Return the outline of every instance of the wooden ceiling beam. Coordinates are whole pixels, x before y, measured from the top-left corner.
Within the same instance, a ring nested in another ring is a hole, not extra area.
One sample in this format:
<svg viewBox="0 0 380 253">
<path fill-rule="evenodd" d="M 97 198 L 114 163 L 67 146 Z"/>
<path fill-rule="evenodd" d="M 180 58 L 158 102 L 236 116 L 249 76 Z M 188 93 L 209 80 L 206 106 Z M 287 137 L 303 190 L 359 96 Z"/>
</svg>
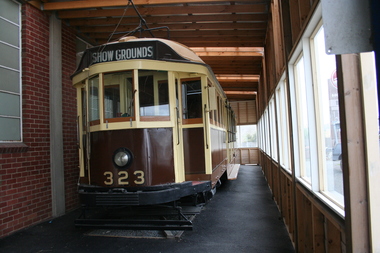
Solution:
<svg viewBox="0 0 380 253">
<path fill-rule="evenodd" d="M 250 82 L 226 82 L 222 80 L 218 80 L 221 85 L 226 88 L 243 88 L 247 89 L 249 88 L 253 88 L 257 86 L 259 82 L 254 80 L 248 81 Z M 236 84 L 238 83 L 238 85 Z"/>
<path fill-rule="evenodd" d="M 204 23 L 200 24 L 196 23 L 190 23 L 186 24 L 176 24 L 170 25 L 170 31 L 179 30 L 193 30 L 195 33 L 195 30 L 235 30 L 233 29 L 247 30 L 247 32 L 253 32 L 256 30 L 260 30 L 264 31 L 266 28 L 266 24 L 258 23 Z M 113 31 L 113 29 L 108 26 L 85 27 L 86 26 L 79 29 L 81 32 L 88 33 L 95 33 L 100 32 L 104 33 Z M 124 25 L 117 27 L 116 32 L 132 31 L 137 27 L 135 26 L 127 25 Z M 149 27 L 154 29 L 154 26 Z"/>
<path fill-rule="evenodd" d="M 246 95 L 240 94 L 225 94 L 227 95 L 227 99 L 230 101 L 238 101 L 255 100 L 256 98 L 256 94 L 244 94 Z"/>
<path fill-rule="evenodd" d="M 43 4 L 43 9 L 47 11 L 65 10 L 74 9 L 97 8 L 127 6 L 128 2 L 127 0 L 111 0 L 113 1 L 105 0 L 93 0 L 89 1 L 85 0 L 80 0 L 78 1 L 73 1 L 51 2 L 47 2 Z M 181 4 L 185 3 L 183 0 L 133 0 L 134 4 L 138 6 L 139 5 L 156 5 L 177 4 Z M 221 2 L 221 0 L 187 0 L 186 3 L 205 3 Z M 255 2 L 259 3 L 263 1 L 257 0 L 239 0 L 239 2 L 248 2 L 252 3 Z"/>
<path fill-rule="evenodd" d="M 261 70 L 257 68 L 244 69 L 228 68 L 229 67 L 221 68 L 214 68 L 212 65 L 211 67 L 212 69 L 215 74 L 249 74 L 256 73 Z M 221 63 L 221 65 L 225 64 L 228 65 L 228 63 Z"/>
<path fill-rule="evenodd" d="M 261 22 L 266 23 L 267 19 L 267 14 L 221 14 L 219 15 L 194 15 L 190 16 L 186 15 L 156 16 L 151 16 L 146 19 L 147 25 L 155 24 L 159 24 L 161 25 L 193 22 L 199 23 L 204 22 L 222 22 L 231 21 L 229 22 L 238 21 Z M 139 24 L 140 20 L 138 17 L 125 17 L 120 21 L 121 17 L 117 18 L 103 18 L 81 19 L 73 19 L 69 21 L 70 26 L 86 26 L 107 25 L 114 26 L 120 23 L 121 25 L 132 24 Z"/>
<path fill-rule="evenodd" d="M 170 36 L 170 39 L 186 45 L 189 46 L 190 44 L 198 46 L 202 45 L 206 45 L 205 42 L 209 46 L 214 43 L 224 42 L 225 44 L 230 43 L 230 44 L 237 43 L 233 46 L 238 46 L 238 43 L 261 43 L 263 41 L 259 39 L 261 38 L 253 37 L 223 37 L 223 40 L 219 37 L 176 37 Z M 95 37 L 101 41 L 108 41 L 109 36 L 103 36 L 101 37 Z M 140 37 L 151 37 L 149 33 L 142 33 L 144 34 Z M 213 56 L 213 55 L 208 56 L 204 55 L 204 57 L 209 57 L 211 61 Z M 167 36 L 163 36 L 162 38 L 167 39 Z M 119 33 L 118 38 L 122 37 Z M 251 60 L 247 58 L 246 61 Z M 159 38 L 161 37 L 157 36 L 155 37 Z M 250 57 L 248 55 L 244 57 Z M 110 41 L 117 40 L 115 39 L 114 39 Z M 139 35 L 141 34 L 137 34 L 135 35 Z M 242 56 L 239 57 L 243 57 L 243 54 Z M 230 59 L 233 60 L 235 59 Z"/>
<path fill-rule="evenodd" d="M 226 52 L 226 54 L 224 55 L 205 55 L 199 54 L 205 61 L 218 63 L 218 59 L 220 59 L 220 57 L 223 57 L 223 59 L 231 62 L 237 61 L 241 62 L 244 61 L 244 63 L 257 62 L 261 63 L 262 55 L 259 54 L 255 55 L 249 55 L 252 53 L 250 53 L 247 55 L 243 55 L 243 53 L 242 52 L 238 53 L 237 51 L 234 55 L 228 55 L 233 53 L 231 52 Z M 240 54 L 242 55 L 237 55 Z"/>
<path fill-rule="evenodd" d="M 261 58 L 264 56 L 264 52 L 262 47 L 191 47 L 192 51 L 196 52 L 198 55 L 207 56 L 211 58 L 213 57 L 220 56 L 239 57 L 239 59 L 246 59 L 240 57 L 250 57 Z"/>
<path fill-rule="evenodd" d="M 203 45 L 204 46 L 208 46 L 215 47 L 213 46 L 220 47 L 235 47 L 233 46 L 242 47 L 260 47 L 264 46 L 264 42 L 263 41 L 257 42 L 248 41 L 234 42 L 226 42 L 222 41 L 222 40 L 216 43 L 217 42 L 206 42 L 202 43 L 196 42 L 191 42 L 187 43 L 185 38 L 185 40 L 177 41 L 189 47 L 198 47 Z"/>
<path fill-rule="evenodd" d="M 223 38 L 218 41 L 209 41 L 200 39 L 195 41 L 191 41 L 190 39 L 185 37 L 181 38 L 175 38 L 171 37 L 170 39 L 174 41 L 176 41 L 185 45 L 189 47 L 197 47 L 201 46 L 212 47 L 260 47 L 264 46 L 263 41 L 259 40 L 248 40 L 250 39 L 244 40 L 240 39 L 235 41 L 230 40 L 226 42 Z M 97 38 L 96 41 L 96 45 L 98 45 L 106 43 L 114 40 L 108 40 L 108 36 L 103 38 Z M 83 33 L 84 38 L 85 37 L 90 37 L 87 33 Z M 168 38 L 166 37 L 162 37 L 166 39 Z M 261 60 L 260 63 L 261 65 Z"/>
<path fill-rule="evenodd" d="M 221 58 L 219 64 L 216 65 L 210 64 L 206 62 L 206 64 L 210 65 L 210 66 L 216 74 L 232 74 L 236 75 L 241 74 L 249 74 L 256 73 L 256 71 L 260 71 L 261 68 L 259 66 L 255 67 L 256 66 L 251 66 L 235 65 L 231 66 L 228 61 L 225 61 L 222 59 Z"/>
<path fill-rule="evenodd" d="M 225 37 L 233 37 L 233 36 L 237 37 L 246 38 L 249 40 L 258 40 L 263 41 L 265 38 L 264 31 L 258 30 L 245 31 L 243 30 L 239 31 L 235 30 L 219 30 L 205 31 L 201 30 L 196 32 L 192 31 L 170 31 L 170 36 L 172 40 L 181 40 L 182 38 L 199 37 L 218 37 L 221 41 Z M 102 33 L 87 33 L 87 35 L 95 39 L 108 39 L 110 35 L 110 32 L 104 32 Z M 167 31 L 156 30 L 152 33 L 158 38 L 167 38 Z M 123 35 L 116 34 L 111 37 L 115 40 L 121 37 Z"/>
<path fill-rule="evenodd" d="M 224 85 L 221 83 L 220 83 L 223 89 L 223 90 L 228 91 L 257 91 L 257 84 L 249 86 L 249 87 L 240 86 L 240 85 L 238 86 L 228 87 Z"/>
<path fill-rule="evenodd" d="M 138 10 L 142 16 L 151 15 L 149 16 L 162 15 L 173 15 L 174 12 L 176 15 L 183 14 L 223 14 L 242 13 L 267 14 L 267 8 L 265 4 L 248 4 L 246 5 L 221 5 L 199 6 L 176 6 L 154 7 L 139 7 Z M 85 18 L 108 17 L 120 17 L 124 15 L 127 16 L 137 16 L 135 11 L 131 6 L 125 13 L 125 8 L 114 9 L 88 10 L 76 10 L 66 11 L 58 10 L 58 17 L 62 19 Z"/>
<path fill-rule="evenodd" d="M 185 41 L 190 43 L 193 42 L 218 42 L 222 39 L 221 38 L 215 37 L 190 37 L 188 38 L 183 38 L 180 40 L 185 40 Z M 251 38 L 247 37 L 244 38 L 240 37 L 223 37 L 223 41 L 226 42 L 236 42 L 247 41 L 245 42 L 254 41 L 259 42 L 260 40 L 256 38 L 252 37 Z M 170 39 L 177 41 L 177 38 L 170 37 L 172 38 Z M 187 44 L 186 42 L 185 44 Z"/>
</svg>

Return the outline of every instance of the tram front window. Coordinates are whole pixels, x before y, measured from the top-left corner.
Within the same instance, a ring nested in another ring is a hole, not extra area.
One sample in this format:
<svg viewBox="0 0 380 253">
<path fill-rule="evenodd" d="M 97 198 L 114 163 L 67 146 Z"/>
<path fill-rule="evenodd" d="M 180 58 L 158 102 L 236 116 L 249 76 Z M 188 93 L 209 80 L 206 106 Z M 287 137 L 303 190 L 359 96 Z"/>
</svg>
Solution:
<svg viewBox="0 0 380 253">
<path fill-rule="evenodd" d="M 140 111 L 140 117 L 167 117 L 159 119 L 165 120 L 169 120 L 169 104 L 168 81 L 168 73 L 165 71 L 159 71 L 139 70 L 139 89 Z"/>
<path fill-rule="evenodd" d="M 134 117 L 134 106 L 133 99 L 134 101 L 133 79 L 133 75 L 132 71 L 127 71 L 125 72 L 109 73 L 104 75 L 104 107 L 105 119 L 108 119 L 120 117 Z"/>
</svg>

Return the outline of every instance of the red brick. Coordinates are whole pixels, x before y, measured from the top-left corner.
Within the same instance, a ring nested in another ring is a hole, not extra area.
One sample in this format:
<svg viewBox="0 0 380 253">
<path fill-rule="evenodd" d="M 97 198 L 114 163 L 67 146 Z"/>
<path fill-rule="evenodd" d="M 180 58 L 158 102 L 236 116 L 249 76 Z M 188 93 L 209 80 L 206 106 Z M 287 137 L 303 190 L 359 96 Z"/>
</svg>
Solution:
<svg viewBox="0 0 380 253">
<path fill-rule="evenodd" d="M 25 227 L 38 223 L 51 217 L 50 147 L 49 110 L 49 19 L 48 15 L 33 7 L 28 4 L 22 4 L 22 64 L 23 96 L 22 100 L 23 122 L 23 135 L 24 143 L 30 148 L 24 153 L 14 153 L 0 154 L 0 167 L 3 181 L 0 189 L 3 194 L 0 198 L 0 238 Z M 74 72 L 76 63 L 75 44 L 75 34 L 72 28 L 66 27 L 64 23 L 62 27 L 63 37 L 62 45 L 63 51 L 63 85 L 62 89 L 63 99 L 63 117 L 64 127 L 63 131 L 64 141 L 65 175 L 66 201 L 67 211 L 79 206 L 78 197 L 76 191 L 76 185 L 78 160 L 76 146 L 76 93 L 71 84 L 70 75 Z M 7 219 L 4 225 L 4 218 Z"/>
</svg>

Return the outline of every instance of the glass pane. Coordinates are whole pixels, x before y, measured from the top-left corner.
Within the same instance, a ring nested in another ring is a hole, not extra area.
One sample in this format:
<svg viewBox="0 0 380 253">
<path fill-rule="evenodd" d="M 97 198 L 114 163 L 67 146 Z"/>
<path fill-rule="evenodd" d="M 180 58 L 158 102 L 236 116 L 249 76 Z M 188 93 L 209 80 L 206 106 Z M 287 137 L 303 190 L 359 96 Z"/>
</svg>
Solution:
<svg viewBox="0 0 380 253">
<path fill-rule="evenodd" d="M 270 129 L 269 124 L 268 111 L 269 109 L 267 108 L 264 113 L 265 125 L 265 136 L 266 148 L 265 150 L 268 155 L 271 156 L 270 141 Z"/>
<path fill-rule="evenodd" d="M 90 79 L 89 82 L 89 121 L 99 120 L 99 77 L 97 76 L 95 77 Z"/>
<path fill-rule="evenodd" d="M 19 57 L 19 50 L 10 46 L 0 43 L 0 65 L 8 67 L 14 69 L 19 70 L 19 62 L 20 64 Z"/>
<path fill-rule="evenodd" d="M 0 19 L 0 28 L 1 26 L 0 33 L 0 41 L 2 41 L 15 46 L 18 47 L 19 47 L 19 27 L 15 25 L 4 20 Z"/>
<path fill-rule="evenodd" d="M 295 82 L 297 97 L 298 124 L 299 137 L 299 152 L 300 166 L 301 176 L 310 183 L 311 181 L 311 171 L 310 148 L 309 128 L 308 119 L 308 109 L 305 78 L 304 69 L 304 60 L 302 56 L 295 66 Z"/>
<path fill-rule="evenodd" d="M 287 109 L 288 105 L 286 97 L 287 95 L 286 82 L 282 80 L 280 87 L 277 91 L 277 114 L 278 119 L 277 122 L 278 129 L 279 139 L 278 138 L 280 148 L 279 153 L 280 164 L 286 169 L 290 170 L 289 146 L 289 142 L 288 117 L 287 118 L 288 113 Z"/>
<path fill-rule="evenodd" d="M 104 75 L 104 100 L 105 114 L 105 118 L 128 117 L 134 117 L 134 101 L 133 78 L 132 79 L 133 74 L 131 70 L 126 72 L 110 73 Z"/>
<path fill-rule="evenodd" d="M 320 115 L 318 115 L 321 123 L 320 127 L 322 148 L 324 149 L 322 160 L 323 164 L 322 168 L 324 173 L 323 190 L 330 196 L 342 205 L 344 204 L 343 195 L 343 177 L 341 167 L 341 141 L 339 115 L 339 108 L 337 86 L 337 80 L 335 56 L 333 55 L 327 55 L 325 52 L 325 45 L 323 27 L 321 27 L 314 38 L 314 47 L 316 71 L 316 77 L 318 90 L 319 108 Z"/>
<path fill-rule="evenodd" d="M 20 124 L 20 119 L 10 118 L 4 118 L 0 117 L 0 141 L 21 141 Z"/>
<path fill-rule="evenodd" d="M 6 69 L 0 67 L 0 90 L 12 92 L 16 93 L 20 93 L 20 76 L 19 78 L 20 73 L 18 72 Z"/>
<path fill-rule="evenodd" d="M 186 119 L 198 118 L 202 118 L 202 102 L 201 85 L 201 81 L 200 79 L 198 80 L 190 80 L 186 81 L 182 80 L 183 112 L 183 118 Z"/>
<path fill-rule="evenodd" d="M 275 125 L 276 124 L 275 117 L 274 99 L 271 99 L 269 106 L 270 104 L 269 110 L 270 108 L 270 115 L 269 113 L 270 119 L 270 123 L 271 125 L 270 130 L 271 140 L 272 158 L 276 161 L 278 161 L 277 152 L 277 135 Z"/>
<path fill-rule="evenodd" d="M 0 106 L 0 115 L 21 117 L 20 116 L 20 96 L 18 95 L 9 94 L 0 92 L 0 100 L 2 104 L 2 106 Z"/>
<path fill-rule="evenodd" d="M 20 15 L 19 8 L 19 3 L 18 5 L 15 1 L 9 0 L 3 0 L 1 1 L 0 2 L 0 16 L 5 18 L 17 24 L 19 24 L 19 13 Z"/>
<path fill-rule="evenodd" d="M 251 147 L 257 147 L 257 126 L 255 125 L 240 125 L 242 126 L 237 126 L 237 131 L 236 136 L 237 140 L 237 146 L 238 148 Z"/>
<path fill-rule="evenodd" d="M 163 71 L 152 71 L 144 70 L 139 72 L 139 89 L 140 111 L 140 116 L 169 116 L 169 104 L 168 81 L 168 76 L 167 72 Z"/>
</svg>

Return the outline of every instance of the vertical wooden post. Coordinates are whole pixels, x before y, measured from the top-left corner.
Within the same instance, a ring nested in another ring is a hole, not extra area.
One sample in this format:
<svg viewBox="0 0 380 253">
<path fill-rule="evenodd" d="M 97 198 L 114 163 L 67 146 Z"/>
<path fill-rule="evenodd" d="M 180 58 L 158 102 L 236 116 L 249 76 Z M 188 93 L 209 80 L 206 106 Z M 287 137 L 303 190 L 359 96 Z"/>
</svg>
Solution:
<svg viewBox="0 0 380 253">
<path fill-rule="evenodd" d="M 365 156 L 365 129 L 363 121 L 364 118 L 362 104 L 361 76 L 359 55 L 355 54 L 337 56 L 338 84 L 342 146 L 342 158 L 344 187 L 345 207 L 345 213 L 347 245 L 346 246 L 347 252 L 370 252 L 369 233 L 368 204 L 367 183 Z"/>
</svg>

